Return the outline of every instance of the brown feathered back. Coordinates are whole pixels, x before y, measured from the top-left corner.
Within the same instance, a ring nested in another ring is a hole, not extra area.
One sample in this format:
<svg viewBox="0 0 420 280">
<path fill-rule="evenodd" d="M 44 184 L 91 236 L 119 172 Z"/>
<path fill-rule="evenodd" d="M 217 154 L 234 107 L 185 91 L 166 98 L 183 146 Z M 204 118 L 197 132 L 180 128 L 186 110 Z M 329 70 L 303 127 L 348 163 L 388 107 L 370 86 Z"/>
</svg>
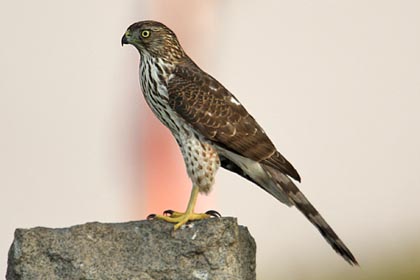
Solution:
<svg viewBox="0 0 420 280">
<path fill-rule="evenodd" d="M 212 77 L 205 73 L 186 57 L 182 62 L 177 65 L 173 73 L 174 77 L 171 78 L 168 85 L 169 101 L 171 107 L 200 133 L 212 141 L 225 148 L 242 156 L 278 169 L 300 182 L 300 176 L 293 166 L 277 151 L 275 147 L 262 128 L 233 95 L 216 80 Z"/>
</svg>

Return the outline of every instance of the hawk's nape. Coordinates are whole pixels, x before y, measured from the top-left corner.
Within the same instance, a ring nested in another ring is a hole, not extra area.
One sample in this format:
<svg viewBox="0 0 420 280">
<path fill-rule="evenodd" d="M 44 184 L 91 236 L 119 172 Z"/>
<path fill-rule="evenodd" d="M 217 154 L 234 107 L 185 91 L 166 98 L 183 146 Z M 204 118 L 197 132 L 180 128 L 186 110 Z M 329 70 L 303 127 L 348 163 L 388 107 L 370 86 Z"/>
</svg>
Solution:
<svg viewBox="0 0 420 280">
<path fill-rule="evenodd" d="M 122 44 L 131 44 L 140 52 L 140 83 L 147 103 L 158 118 L 172 133 L 180 147 L 186 166 L 187 172 L 193 184 L 190 199 L 185 213 L 171 211 L 169 216 L 155 214 L 155 217 L 175 224 L 176 230 L 189 221 L 209 218 L 213 212 L 201 213 L 193 213 L 198 193 L 210 191 L 219 166 L 236 173 L 256 184 L 284 204 L 297 207 L 319 231 L 336 252 L 352 265 L 358 263 L 351 252 L 294 183 L 292 179 L 300 182 L 300 176 L 290 162 L 278 152 L 274 145 L 261 127 L 236 98 L 220 83 L 202 70 L 190 59 L 181 46 L 174 32 L 161 23 L 154 21 L 143 21 L 132 24 L 121 39 Z"/>
</svg>

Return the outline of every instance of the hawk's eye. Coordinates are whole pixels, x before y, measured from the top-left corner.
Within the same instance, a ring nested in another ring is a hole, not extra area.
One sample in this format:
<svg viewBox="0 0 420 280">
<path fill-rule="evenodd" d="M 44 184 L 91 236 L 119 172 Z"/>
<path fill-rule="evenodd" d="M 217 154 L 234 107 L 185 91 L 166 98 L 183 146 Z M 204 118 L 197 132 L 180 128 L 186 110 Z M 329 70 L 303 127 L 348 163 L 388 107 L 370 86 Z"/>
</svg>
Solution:
<svg viewBox="0 0 420 280">
<path fill-rule="evenodd" d="M 146 38 L 150 36 L 151 32 L 148 30 L 144 30 L 141 32 L 141 36 L 144 38 Z"/>
</svg>

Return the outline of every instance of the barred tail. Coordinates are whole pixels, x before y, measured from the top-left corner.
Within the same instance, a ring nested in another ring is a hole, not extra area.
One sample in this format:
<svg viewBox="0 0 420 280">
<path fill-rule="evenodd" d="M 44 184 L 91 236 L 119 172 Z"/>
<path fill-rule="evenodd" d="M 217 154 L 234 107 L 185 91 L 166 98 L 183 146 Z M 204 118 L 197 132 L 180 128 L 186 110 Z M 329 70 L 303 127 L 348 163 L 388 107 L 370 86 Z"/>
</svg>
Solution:
<svg viewBox="0 0 420 280">
<path fill-rule="evenodd" d="M 275 183 L 270 186 L 265 186 L 264 189 L 278 199 L 283 202 L 286 195 L 290 203 L 285 203 L 288 204 L 295 205 L 302 213 L 320 232 L 325 239 L 339 255 L 341 255 L 350 265 L 358 265 L 358 263 L 353 255 L 333 230 L 314 207 L 304 195 L 297 187 L 290 178 L 274 168 L 270 166 L 262 165 L 263 168 Z M 278 194 L 282 193 L 282 195 Z"/>
</svg>

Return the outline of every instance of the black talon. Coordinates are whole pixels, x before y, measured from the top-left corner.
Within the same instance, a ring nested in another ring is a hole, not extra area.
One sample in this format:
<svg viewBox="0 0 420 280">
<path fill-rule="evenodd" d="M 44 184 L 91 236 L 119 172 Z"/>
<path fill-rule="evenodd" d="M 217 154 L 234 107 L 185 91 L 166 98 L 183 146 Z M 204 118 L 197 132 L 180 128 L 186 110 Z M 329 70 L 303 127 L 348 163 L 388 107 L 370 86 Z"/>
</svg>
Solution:
<svg viewBox="0 0 420 280">
<path fill-rule="evenodd" d="M 168 209 L 170 210 L 165 210 L 163 213 L 164 216 L 171 216 L 174 212 L 175 211 Z"/>
<path fill-rule="evenodd" d="M 204 213 L 214 217 L 219 218 L 221 218 L 222 217 L 220 213 L 214 210 L 209 210 L 206 212 Z"/>
<path fill-rule="evenodd" d="M 147 216 L 147 220 L 153 220 L 156 216 L 156 214 L 151 214 Z"/>
</svg>

